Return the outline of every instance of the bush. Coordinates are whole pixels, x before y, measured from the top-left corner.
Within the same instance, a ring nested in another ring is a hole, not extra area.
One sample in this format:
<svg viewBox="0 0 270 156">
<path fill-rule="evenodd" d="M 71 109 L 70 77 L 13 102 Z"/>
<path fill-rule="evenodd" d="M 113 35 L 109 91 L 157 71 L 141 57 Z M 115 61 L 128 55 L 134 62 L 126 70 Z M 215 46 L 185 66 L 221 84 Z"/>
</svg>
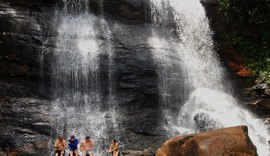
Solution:
<svg viewBox="0 0 270 156">
<path fill-rule="evenodd" d="M 237 35 L 230 33 L 225 33 L 222 38 L 226 43 L 231 45 L 235 47 L 239 51 L 243 54 L 247 61 L 248 65 L 254 72 L 256 78 L 260 78 L 270 83 L 270 0 L 220 0 L 219 2 L 220 6 L 220 10 L 221 14 L 225 17 L 227 24 L 233 24 L 239 26 L 248 24 L 254 26 L 258 30 L 261 35 L 259 40 L 257 39 L 248 38 L 242 35 Z"/>
</svg>

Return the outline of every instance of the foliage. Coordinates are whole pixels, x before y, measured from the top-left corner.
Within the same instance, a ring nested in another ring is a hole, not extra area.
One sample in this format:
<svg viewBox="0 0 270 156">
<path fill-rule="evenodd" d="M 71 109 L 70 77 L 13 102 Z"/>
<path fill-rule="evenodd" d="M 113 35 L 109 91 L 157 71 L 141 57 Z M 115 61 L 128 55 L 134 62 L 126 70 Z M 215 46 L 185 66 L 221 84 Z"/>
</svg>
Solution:
<svg viewBox="0 0 270 156">
<path fill-rule="evenodd" d="M 256 78 L 261 78 L 270 83 L 270 0 L 219 0 L 220 7 L 220 11 L 224 16 L 226 20 L 227 24 L 233 24 L 239 27 L 239 26 L 252 25 L 261 34 L 259 39 L 256 39 L 237 34 L 237 35 L 231 33 L 227 33 L 223 35 L 223 40 L 227 43 L 235 47 L 237 50 L 242 52 L 245 57 L 250 68 L 253 69 Z"/>
<path fill-rule="evenodd" d="M 260 25 L 260 27 L 265 28 L 269 26 L 270 24 L 270 0 L 219 0 L 220 5 L 220 9 L 223 14 L 228 22 L 232 22 L 235 24 L 243 23 L 247 23 L 247 22 L 251 24 Z"/>
<path fill-rule="evenodd" d="M 232 45 L 237 48 L 237 50 L 242 52 L 243 56 L 244 55 L 249 66 L 254 72 L 256 78 L 259 78 L 264 80 L 270 83 L 270 46 L 269 42 L 258 42 L 252 41 L 243 37 L 234 36 L 234 35 L 227 34 L 225 37 L 226 43 Z"/>
</svg>

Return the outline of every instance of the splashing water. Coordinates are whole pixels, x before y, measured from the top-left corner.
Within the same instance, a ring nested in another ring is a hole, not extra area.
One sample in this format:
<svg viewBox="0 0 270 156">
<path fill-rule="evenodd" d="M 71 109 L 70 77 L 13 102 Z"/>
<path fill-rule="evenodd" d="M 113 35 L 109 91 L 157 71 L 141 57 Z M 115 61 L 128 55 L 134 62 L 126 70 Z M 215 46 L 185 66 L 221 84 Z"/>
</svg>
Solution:
<svg viewBox="0 0 270 156">
<path fill-rule="evenodd" d="M 63 0 L 64 8 L 65 12 L 70 13 L 77 14 L 82 13 L 86 13 L 89 9 L 89 1 L 87 0 Z"/>
<path fill-rule="evenodd" d="M 62 19 L 62 23 L 59 28 L 57 42 L 57 49 L 55 56 L 55 62 L 53 66 L 53 81 L 56 87 L 62 87 L 65 89 L 71 89 L 75 92 L 82 91 L 86 92 L 90 90 L 98 90 L 98 68 L 99 70 L 98 56 L 99 44 L 96 39 L 96 35 L 93 27 L 94 27 L 93 23 L 97 20 L 94 16 L 86 14 L 85 15 L 76 17 L 71 16 L 67 16 Z"/>
<path fill-rule="evenodd" d="M 174 18 L 174 23 L 178 39 L 173 39 L 173 34 L 169 37 L 160 36 L 153 32 L 149 42 L 155 49 L 155 56 L 157 61 L 162 64 L 164 69 L 159 72 L 164 77 L 169 77 L 163 73 L 169 69 L 175 59 L 178 58 L 178 63 L 182 68 L 181 72 L 182 78 L 185 82 L 181 84 L 185 86 L 185 91 L 182 93 L 189 97 L 181 109 L 176 122 L 168 122 L 168 130 L 175 134 L 192 133 L 202 130 L 209 130 L 224 127 L 228 127 L 238 125 L 247 125 L 249 129 L 249 135 L 254 144 L 256 145 L 258 154 L 264 156 L 269 155 L 269 150 L 268 141 L 270 137 L 266 127 L 261 120 L 256 119 L 252 114 L 239 106 L 238 101 L 231 96 L 232 91 L 230 82 L 226 78 L 225 72 L 220 64 L 217 56 L 213 49 L 212 33 L 203 7 L 199 0 L 151 0 L 153 19 L 154 23 L 162 26 L 171 25 L 169 18 Z M 164 81 L 163 77 L 160 87 L 161 93 L 167 93 L 169 91 L 169 81 Z M 167 100 L 167 94 L 162 94 L 163 100 Z M 160 48 L 157 45 L 164 47 L 175 50 L 168 50 Z M 172 72 L 179 73 L 179 70 L 173 68 Z M 173 59 L 167 55 L 176 55 Z M 176 51 L 177 54 L 168 54 Z M 170 11 L 164 11 L 164 7 L 166 8 Z M 165 119 L 168 113 L 164 113 Z M 173 32 L 170 28 L 168 32 Z M 171 116 L 166 118 L 173 118 Z"/>
<path fill-rule="evenodd" d="M 186 132 L 196 132 L 200 127 L 201 122 L 204 125 L 202 125 L 205 130 L 242 125 L 247 125 L 249 129 L 249 135 L 253 143 L 256 145 L 258 154 L 264 156 L 269 155 L 269 148 L 268 143 L 269 135 L 267 129 L 264 124 L 260 119 L 256 119 L 253 115 L 243 108 L 239 107 L 237 101 L 231 96 L 221 91 L 214 90 L 205 88 L 199 88 L 192 93 L 189 99 L 182 109 L 179 118 L 179 125 L 188 129 Z"/>
<path fill-rule="evenodd" d="M 88 1 L 84 0 L 77 1 L 69 0 L 64 2 L 64 11 L 58 31 L 56 46 L 57 49 L 54 55 L 52 66 L 53 71 L 51 76 L 52 88 L 56 98 L 53 103 L 53 107 L 51 111 L 52 118 L 54 117 L 52 125 L 55 131 L 56 135 L 61 134 L 67 137 L 71 135 L 74 135 L 82 141 L 86 136 L 90 136 L 95 145 L 94 150 L 94 155 L 106 155 L 105 147 L 108 140 L 108 125 L 115 121 L 107 121 L 112 119 L 107 119 L 107 114 L 112 112 L 112 109 L 107 110 L 103 108 L 104 102 L 101 92 L 100 85 L 100 74 L 99 55 L 103 52 L 107 52 L 111 59 L 112 46 L 110 41 L 111 33 L 107 24 L 103 18 L 97 17 L 87 12 Z M 109 68 L 109 82 L 112 78 L 111 71 Z M 109 84 L 109 90 L 112 90 L 113 85 Z"/>
</svg>

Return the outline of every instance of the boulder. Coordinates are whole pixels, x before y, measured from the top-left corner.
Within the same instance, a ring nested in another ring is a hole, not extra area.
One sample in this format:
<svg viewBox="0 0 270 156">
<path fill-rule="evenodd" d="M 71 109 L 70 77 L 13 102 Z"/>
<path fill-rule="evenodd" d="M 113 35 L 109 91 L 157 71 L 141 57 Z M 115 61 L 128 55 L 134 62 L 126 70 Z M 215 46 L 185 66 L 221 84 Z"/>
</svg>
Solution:
<svg viewBox="0 0 270 156">
<path fill-rule="evenodd" d="M 202 133 L 179 136 L 173 138 L 165 142 L 162 147 L 157 150 L 156 156 L 209 156 L 226 155 L 249 156 L 257 156 L 256 148 L 251 141 L 248 135 L 248 128 L 245 126 L 236 126 L 238 127 L 233 127 L 204 132 Z"/>
<path fill-rule="evenodd" d="M 196 123 L 197 128 L 201 131 L 207 131 L 212 130 L 223 127 L 220 125 L 222 124 L 218 122 L 213 119 L 211 119 L 207 113 L 199 113 L 194 116 L 194 120 Z"/>
</svg>

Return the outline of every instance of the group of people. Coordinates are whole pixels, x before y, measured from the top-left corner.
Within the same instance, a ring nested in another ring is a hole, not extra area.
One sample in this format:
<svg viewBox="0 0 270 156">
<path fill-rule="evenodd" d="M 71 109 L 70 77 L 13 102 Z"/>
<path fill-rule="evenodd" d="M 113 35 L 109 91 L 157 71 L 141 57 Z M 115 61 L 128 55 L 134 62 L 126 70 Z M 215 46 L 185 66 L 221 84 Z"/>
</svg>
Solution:
<svg viewBox="0 0 270 156">
<path fill-rule="evenodd" d="M 94 142 L 91 140 L 89 136 L 88 136 L 81 142 L 79 147 L 80 151 L 78 149 L 79 141 L 73 134 L 68 140 L 68 142 L 65 141 L 67 140 L 64 140 L 63 136 L 59 136 L 57 140 L 55 141 L 54 146 L 55 152 L 55 156 L 64 156 L 66 148 L 68 147 L 70 156 L 93 156 L 92 150 L 94 146 Z M 106 151 L 112 154 L 112 156 L 118 156 L 119 154 L 119 143 L 114 139 L 111 144 L 108 150 Z"/>
</svg>

